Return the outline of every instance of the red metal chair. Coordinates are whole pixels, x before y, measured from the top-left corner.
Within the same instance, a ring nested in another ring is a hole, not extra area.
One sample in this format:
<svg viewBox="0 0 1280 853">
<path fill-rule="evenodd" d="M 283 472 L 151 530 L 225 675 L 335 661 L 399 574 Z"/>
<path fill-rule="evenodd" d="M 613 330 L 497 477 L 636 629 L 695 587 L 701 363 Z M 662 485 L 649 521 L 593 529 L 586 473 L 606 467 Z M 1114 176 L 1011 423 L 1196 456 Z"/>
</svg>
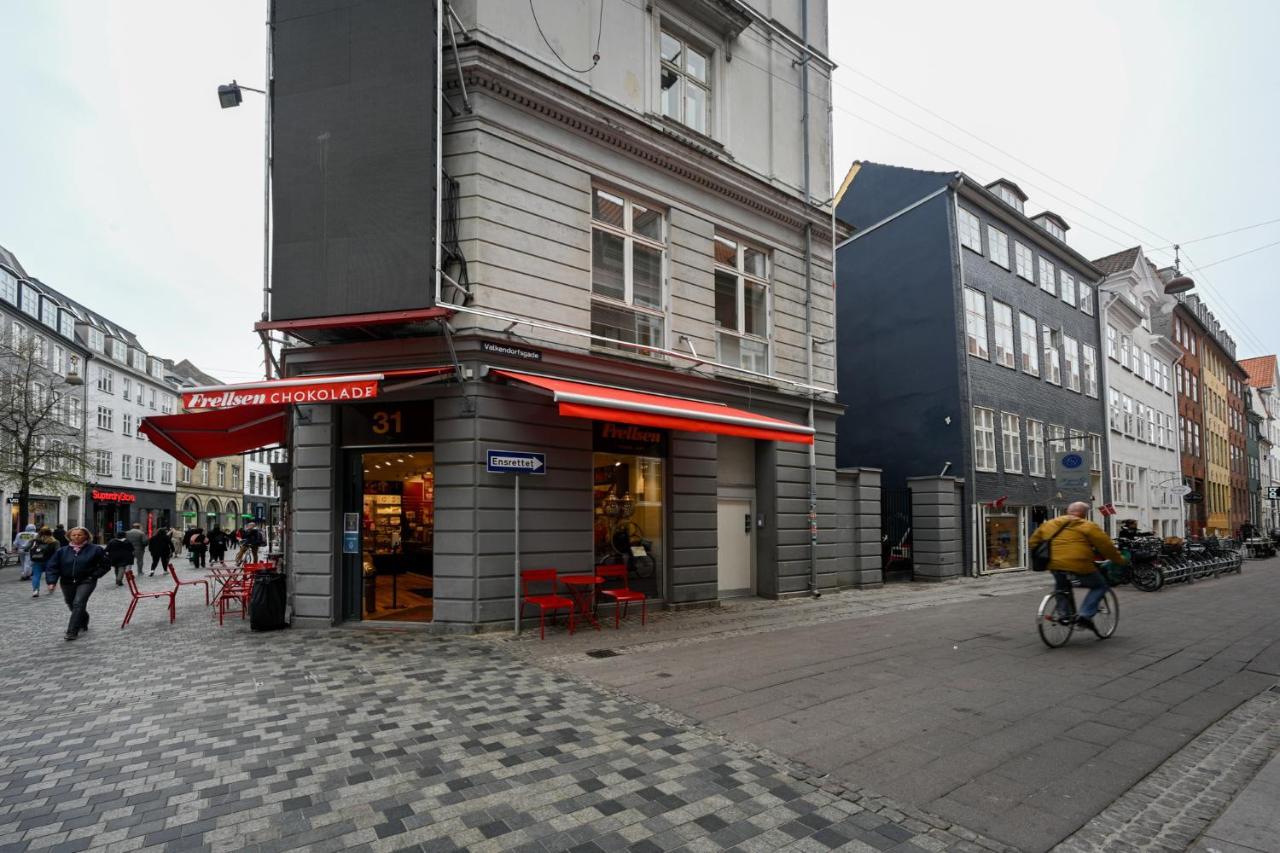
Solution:
<svg viewBox="0 0 1280 853">
<path fill-rule="evenodd" d="M 168 598 L 169 620 L 172 625 L 176 618 L 176 587 L 172 590 L 157 592 L 142 592 L 138 589 L 134 575 L 131 569 L 125 569 L 125 576 L 128 588 L 132 597 L 121 626 L 122 630 L 128 624 L 139 602 L 144 599 L 153 598 L 159 599 Z"/>
<path fill-rule="evenodd" d="M 194 586 L 203 584 L 206 606 L 210 605 L 210 591 L 209 584 L 207 579 L 199 579 L 184 581 L 179 579 L 173 564 L 169 563 L 166 568 L 175 585 L 175 596 L 180 587 L 186 585 Z"/>
<path fill-rule="evenodd" d="M 596 566 L 595 572 L 606 584 L 612 579 L 621 580 L 621 588 L 600 589 L 599 593 L 615 600 L 615 629 L 620 626 L 620 616 L 624 616 L 630 602 L 637 601 L 641 602 L 642 616 L 642 627 L 646 622 L 647 597 L 645 593 L 629 589 L 628 575 L 627 568 L 621 565 Z"/>
<path fill-rule="evenodd" d="M 530 569 L 521 571 L 522 600 L 521 609 L 522 613 L 525 605 L 532 605 L 539 608 L 540 637 L 545 640 L 545 617 L 548 611 L 554 613 L 560 609 L 568 612 L 568 626 L 570 635 L 574 630 L 574 603 L 571 598 L 557 593 L 557 574 L 555 569 Z M 530 593 L 530 584 L 550 584 L 550 593 Z"/>
</svg>

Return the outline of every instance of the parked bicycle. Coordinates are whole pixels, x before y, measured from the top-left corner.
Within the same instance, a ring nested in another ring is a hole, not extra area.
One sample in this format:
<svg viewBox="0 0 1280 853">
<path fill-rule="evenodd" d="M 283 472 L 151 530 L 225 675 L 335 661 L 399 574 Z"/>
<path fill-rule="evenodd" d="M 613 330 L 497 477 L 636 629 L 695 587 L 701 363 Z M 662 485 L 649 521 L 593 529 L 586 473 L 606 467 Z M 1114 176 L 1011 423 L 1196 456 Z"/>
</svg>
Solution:
<svg viewBox="0 0 1280 853">
<path fill-rule="evenodd" d="M 1123 565 L 1117 565 L 1108 561 L 1100 569 L 1109 586 L 1114 586 L 1129 583 L 1141 591 L 1154 592 L 1162 588 L 1165 582 L 1165 577 L 1160 560 L 1162 542 L 1154 536 L 1114 540 L 1116 545 L 1125 555 L 1129 562 Z"/>
<path fill-rule="evenodd" d="M 1078 623 L 1078 617 L 1073 588 L 1072 593 L 1055 589 L 1044 597 L 1037 611 L 1036 624 L 1039 635 L 1043 642 L 1051 648 L 1061 647 L 1068 642 Z M 1098 639 L 1106 639 L 1113 636 L 1118 626 L 1119 616 L 1118 601 L 1112 589 L 1108 588 L 1099 605 L 1098 611 L 1092 618 L 1093 630 Z M 1107 564 L 1102 563 L 1099 569 L 1105 572 Z"/>
<path fill-rule="evenodd" d="M 652 577 L 656 569 L 656 561 L 652 555 L 653 543 L 644 537 L 643 529 L 633 521 L 628 520 L 618 522 L 610 535 L 610 546 L 614 553 L 607 561 L 611 564 L 625 564 L 630 574 L 642 579 Z"/>
</svg>

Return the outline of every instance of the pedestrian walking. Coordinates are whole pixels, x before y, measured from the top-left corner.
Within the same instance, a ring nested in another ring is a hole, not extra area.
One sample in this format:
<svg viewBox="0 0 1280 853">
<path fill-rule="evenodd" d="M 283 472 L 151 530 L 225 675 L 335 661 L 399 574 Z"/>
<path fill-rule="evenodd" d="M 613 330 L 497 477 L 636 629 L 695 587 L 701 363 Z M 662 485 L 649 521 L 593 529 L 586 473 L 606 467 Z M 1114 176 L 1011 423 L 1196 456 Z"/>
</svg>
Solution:
<svg viewBox="0 0 1280 853">
<path fill-rule="evenodd" d="M 141 524 L 135 522 L 126 533 L 126 537 L 134 549 L 135 575 L 141 576 L 148 545 L 148 537 L 141 529 Z"/>
<path fill-rule="evenodd" d="M 183 549 L 185 544 L 185 537 L 182 532 L 176 527 L 172 527 L 169 532 L 172 544 L 172 554 L 176 556 L 181 555 Z"/>
<path fill-rule="evenodd" d="M 52 532 L 52 536 L 57 540 L 60 546 L 64 546 L 68 544 L 68 538 L 67 533 L 62 523 L 58 523 Z"/>
<path fill-rule="evenodd" d="M 217 562 L 225 566 L 225 555 L 227 547 L 227 534 L 221 529 L 219 525 L 215 525 L 209 534 L 209 563 Z"/>
<path fill-rule="evenodd" d="M 45 566 L 45 570 L 55 583 L 61 583 L 65 601 L 71 613 L 65 636 L 65 640 L 75 640 L 80 632 L 89 630 L 89 618 L 87 605 L 99 579 L 111 570 L 111 564 L 104 548 L 91 542 L 92 534 L 84 527 L 74 527 L 68 533 L 69 545 L 59 548 Z"/>
<path fill-rule="evenodd" d="M 194 528 L 189 535 L 187 542 L 188 549 L 191 553 L 193 563 L 196 568 L 204 568 L 206 565 L 206 552 L 208 543 L 208 539 L 202 528 Z"/>
<path fill-rule="evenodd" d="M 49 528 L 45 526 L 38 531 L 37 539 L 30 546 L 32 593 L 33 598 L 39 598 L 41 579 L 47 563 L 61 546 L 53 536 Z"/>
<path fill-rule="evenodd" d="M 162 572 L 168 564 L 173 554 L 173 542 L 168 528 L 160 527 L 148 541 L 148 550 L 152 558 L 149 576 L 154 576 L 157 564 L 162 565 Z"/>
<path fill-rule="evenodd" d="M 32 573 L 30 551 L 31 546 L 37 537 L 37 530 L 34 524 L 28 524 L 22 532 L 18 533 L 13 542 L 13 548 L 20 555 L 21 579 L 29 579 Z"/>
<path fill-rule="evenodd" d="M 105 548 L 110 564 L 114 571 L 116 586 L 123 586 L 124 570 L 130 567 L 134 561 L 133 546 L 129 541 L 124 530 L 118 530 L 112 539 L 108 540 Z"/>
<path fill-rule="evenodd" d="M 247 552 L 251 557 L 250 562 L 258 563 L 258 553 L 264 542 L 262 534 L 254 522 L 250 522 L 245 526 L 242 540 L 235 561 L 237 565 L 241 565 Z"/>
</svg>

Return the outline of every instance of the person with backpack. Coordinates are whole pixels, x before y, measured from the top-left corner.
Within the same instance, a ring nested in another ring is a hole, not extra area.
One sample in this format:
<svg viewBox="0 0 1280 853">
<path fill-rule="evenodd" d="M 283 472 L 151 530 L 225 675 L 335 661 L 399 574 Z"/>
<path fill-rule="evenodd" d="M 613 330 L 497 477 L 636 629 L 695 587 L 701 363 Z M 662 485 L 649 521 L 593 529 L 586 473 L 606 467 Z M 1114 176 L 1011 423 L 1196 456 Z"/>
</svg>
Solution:
<svg viewBox="0 0 1280 853">
<path fill-rule="evenodd" d="M 173 554 L 173 545 L 169 529 L 161 526 L 148 541 L 148 550 L 152 558 L 149 576 L 154 576 L 157 564 L 162 565 L 162 572 L 166 568 Z"/>
<path fill-rule="evenodd" d="M 134 549 L 132 544 L 128 539 L 125 531 L 121 529 L 116 532 L 113 538 L 109 540 L 105 548 L 111 566 L 114 570 L 116 586 L 121 586 L 124 582 L 124 571 L 134 563 Z"/>
<path fill-rule="evenodd" d="M 23 531 L 17 534 L 13 543 L 14 550 L 20 555 L 21 567 L 21 579 L 29 579 L 32 573 L 30 553 L 30 549 L 37 536 L 37 529 L 34 524 L 28 524 Z"/>
<path fill-rule="evenodd" d="M 204 568 L 206 565 L 206 552 L 208 544 L 208 538 L 201 527 L 192 529 L 187 540 L 187 547 L 190 552 L 193 565 L 197 568 Z"/>
<path fill-rule="evenodd" d="M 44 568 L 54 584 L 61 583 L 65 601 L 71 613 L 65 640 L 75 640 L 81 631 L 87 631 L 89 626 L 88 601 L 100 579 L 112 568 L 105 549 L 91 542 L 92 535 L 87 528 L 75 527 L 68 532 L 69 544 L 58 549 Z"/>
<path fill-rule="evenodd" d="M 227 547 L 227 534 L 221 529 L 219 525 L 215 525 L 209 534 L 209 562 L 211 563 L 216 561 L 225 566 L 225 555 Z"/>
<path fill-rule="evenodd" d="M 36 539 L 29 548 L 31 563 L 32 598 L 38 598 L 40 593 L 40 585 L 45 566 L 61 546 L 53 536 L 49 528 L 45 526 L 40 528 Z"/>
<path fill-rule="evenodd" d="M 1108 559 L 1120 564 L 1128 562 L 1104 530 L 1086 517 L 1090 508 L 1088 502 L 1078 501 L 1069 505 L 1066 514 L 1046 521 L 1031 535 L 1028 543 L 1032 554 L 1043 543 L 1048 543 L 1051 550 L 1047 568 L 1053 573 L 1056 591 L 1072 594 L 1071 577 L 1076 577 L 1082 586 L 1089 590 L 1077 614 L 1076 625 L 1095 630 L 1092 620 L 1108 588 L 1106 581 L 1098 570 L 1095 559 Z"/>
<path fill-rule="evenodd" d="M 265 544 L 263 535 L 254 522 L 250 522 L 245 526 L 241 544 L 237 553 L 235 561 L 238 566 L 242 563 L 247 552 L 250 554 L 250 562 L 258 563 L 258 551 Z"/>
</svg>

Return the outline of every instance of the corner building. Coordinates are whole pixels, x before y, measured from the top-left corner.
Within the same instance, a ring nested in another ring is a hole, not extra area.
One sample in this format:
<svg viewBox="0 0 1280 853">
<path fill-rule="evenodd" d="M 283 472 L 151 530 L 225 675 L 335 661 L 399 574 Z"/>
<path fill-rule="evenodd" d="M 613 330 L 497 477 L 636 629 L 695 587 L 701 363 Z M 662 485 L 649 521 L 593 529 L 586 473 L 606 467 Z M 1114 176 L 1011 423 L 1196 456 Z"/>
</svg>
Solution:
<svg viewBox="0 0 1280 853">
<path fill-rule="evenodd" d="M 354 36 L 349 80 L 314 83 L 289 51 L 291 3 L 279 4 L 275 66 L 275 261 L 271 319 L 260 326 L 300 341 L 281 354 L 286 378 L 375 376 L 379 395 L 364 403 L 294 406 L 289 413 L 290 479 L 283 494 L 294 625 L 319 626 L 354 620 L 430 622 L 442 631 L 511 625 L 517 546 L 520 566 L 583 574 L 607 563 L 627 566 L 630 586 L 671 607 L 705 604 L 733 595 L 785 596 L 852 584 L 835 545 L 832 209 L 808 202 L 831 186 L 826 2 L 809 2 L 807 33 L 799 4 L 605 1 L 600 19 L 575 4 L 515 4 L 458 2 L 457 56 L 449 38 L 442 58 L 441 291 L 382 257 L 357 259 L 363 226 L 351 209 L 329 215 L 327 255 L 305 248 L 319 230 L 292 175 L 311 169 L 312 155 L 288 157 L 289 135 L 322 127 L 308 118 L 315 91 L 365 85 Z M 348 303 L 297 307 L 286 265 L 312 262 Z M 516 475 L 485 470 L 489 451 L 543 453 L 545 470 L 520 477 L 519 541 L 514 534 Z M 362 15 L 379 15 L 394 4 L 340 4 L 343 16 L 314 16 L 305 26 L 360 30 Z M 364 178 L 392 185 L 397 154 L 370 155 Z M 346 266 L 334 271 L 334 232 L 352 233 Z M 342 140 L 333 132 L 331 169 L 339 170 Z"/>
</svg>

